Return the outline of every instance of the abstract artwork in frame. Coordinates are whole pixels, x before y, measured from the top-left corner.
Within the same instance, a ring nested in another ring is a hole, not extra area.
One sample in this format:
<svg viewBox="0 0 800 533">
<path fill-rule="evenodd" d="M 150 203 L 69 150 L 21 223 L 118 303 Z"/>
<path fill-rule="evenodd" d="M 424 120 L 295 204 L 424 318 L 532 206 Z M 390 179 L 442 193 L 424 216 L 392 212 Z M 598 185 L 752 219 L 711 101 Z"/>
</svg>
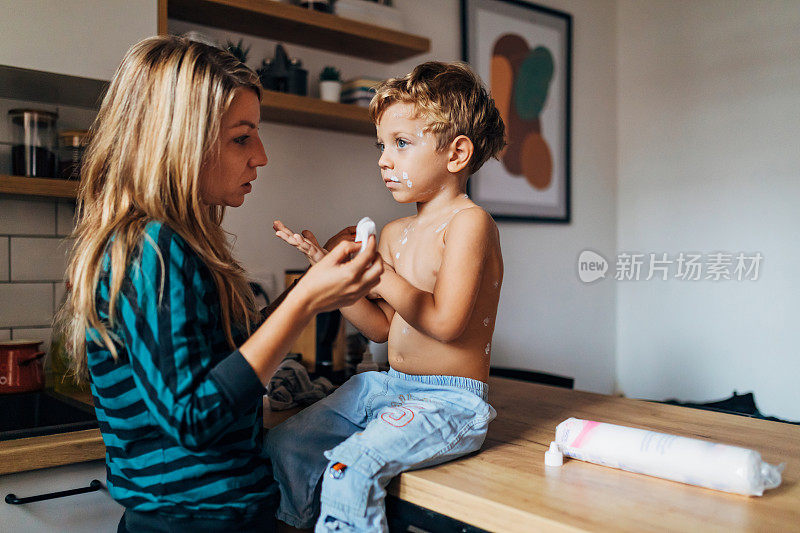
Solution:
<svg viewBox="0 0 800 533">
<path fill-rule="evenodd" d="M 495 219 L 570 223 L 570 151 L 572 18 L 569 14 L 518 0 L 461 0 L 463 59 L 470 64 L 489 87 L 505 124 L 508 144 L 498 160 L 491 159 L 470 179 L 469 192 L 472 199 L 489 211 Z"/>
</svg>

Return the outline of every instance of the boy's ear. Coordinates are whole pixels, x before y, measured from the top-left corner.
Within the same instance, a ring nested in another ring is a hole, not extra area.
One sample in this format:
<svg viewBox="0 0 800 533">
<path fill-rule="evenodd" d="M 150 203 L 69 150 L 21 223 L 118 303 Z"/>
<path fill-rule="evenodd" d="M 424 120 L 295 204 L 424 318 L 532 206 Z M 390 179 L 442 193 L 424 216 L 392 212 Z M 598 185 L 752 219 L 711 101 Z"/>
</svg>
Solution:
<svg viewBox="0 0 800 533">
<path fill-rule="evenodd" d="M 451 143 L 449 149 L 449 158 L 447 166 L 448 171 L 452 173 L 458 173 L 465 169 L 469 163 L 473 154 L 474 146 L 471 140 L 466 135 L 458 135 Z"/>
</svg>

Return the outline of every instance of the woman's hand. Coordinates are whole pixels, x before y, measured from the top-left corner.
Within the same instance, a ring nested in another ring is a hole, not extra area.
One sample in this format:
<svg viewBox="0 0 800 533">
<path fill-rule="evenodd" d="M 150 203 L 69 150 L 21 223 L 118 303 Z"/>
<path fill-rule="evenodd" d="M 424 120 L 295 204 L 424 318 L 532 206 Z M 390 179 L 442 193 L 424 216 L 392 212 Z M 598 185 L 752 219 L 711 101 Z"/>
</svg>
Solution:
<svg viewBox="0 0 800 533">
<path fill-rule="evenodd" d="M 360 244 L 346 241 L 341 242 L 306 273 L 293 290 L 301 292 L 312 310 L 317 313 L 348 306 L 353 304 L 368 294 L 378 283 L 383 272 L 383 263 L 376 251 L 376 238 L 371 236 L 365 250 L 359 253 Z M 350 254 L 356 254 L 353 259 L 349 261 Z"/>
<path fill-rule="evenodd" d="M 319 245 L 313 233 L 308 230 L 304 230 L 301 234 L 294 233 L 279 220 L 274 220 L 273 227 L 277 236 L 306 255 L 311 265 L 314 265 L 323 259 L 328 252 Z"/>
</svg>

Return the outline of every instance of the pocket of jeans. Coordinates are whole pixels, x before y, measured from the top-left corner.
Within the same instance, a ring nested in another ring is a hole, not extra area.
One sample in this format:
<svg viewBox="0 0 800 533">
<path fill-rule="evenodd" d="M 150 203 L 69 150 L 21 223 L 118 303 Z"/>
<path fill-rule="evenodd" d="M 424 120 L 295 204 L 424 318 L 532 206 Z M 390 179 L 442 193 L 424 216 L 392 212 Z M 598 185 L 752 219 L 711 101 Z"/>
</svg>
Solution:
<svg viewBox="0 0 800 533">
<path fill-rule="evenodd" d="M 359 517 L 366 516 L 369 494 L 376 481 L 376 476 L 383 466 L 383 462 L 364 451 L 351 446 L 341 445 L 325 453 L 326 457 L 331 461 L 326 470 L 322 490 L 323 503 L 350 512 Z"/>
</svg>

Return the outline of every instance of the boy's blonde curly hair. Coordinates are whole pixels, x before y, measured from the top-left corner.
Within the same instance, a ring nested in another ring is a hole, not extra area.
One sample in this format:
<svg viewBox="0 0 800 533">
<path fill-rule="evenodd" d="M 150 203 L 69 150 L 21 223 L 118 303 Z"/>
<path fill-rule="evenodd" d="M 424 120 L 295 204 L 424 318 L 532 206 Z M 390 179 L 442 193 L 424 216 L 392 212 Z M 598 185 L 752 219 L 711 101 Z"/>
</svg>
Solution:
<svg viewBox="0 0 800 533">
<path fill-rule="evenodd" d="M 504 123 L 492 99 L 479 78 L 464 62 L 432 62 L 419 64 L 413 71 L 401 78 L 391 78 L 376 86 L 376 93 L 369 106 L 370 119 L 377 124 L 385 110 L 394 103 L 400 102 L 414 105 L 418 116 L 427 122 L 426 132 L 431 132 L 436 139 L 436 150 L 442 150 L 459 135 L 464 135 L 472 141 L 474 149 L 468 172 L 473 175 L 491 157 L 497 157 L 506 144 Z"/>
</svg>

